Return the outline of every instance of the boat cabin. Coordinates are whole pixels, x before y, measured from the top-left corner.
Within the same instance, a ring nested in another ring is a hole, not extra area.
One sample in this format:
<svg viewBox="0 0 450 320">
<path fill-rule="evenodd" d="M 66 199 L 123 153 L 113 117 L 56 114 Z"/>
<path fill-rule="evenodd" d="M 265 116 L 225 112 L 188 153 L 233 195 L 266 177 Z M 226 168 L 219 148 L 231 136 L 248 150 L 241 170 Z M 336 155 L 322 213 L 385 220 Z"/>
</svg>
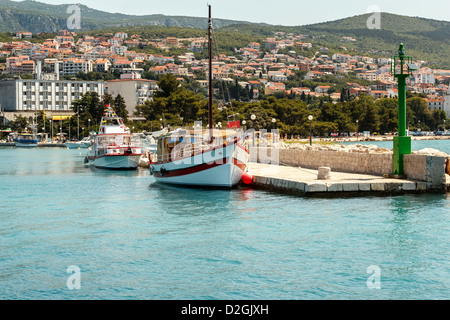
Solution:
<svg viewBox="0 0 450 320">
<path fill-rule="evenodd" d="M 210 129 L 198 130 L 178 129 L 155 138 L 157 139 L 157 162 L 159 163 L 170 162 L 194 156 L 216 148 L 233 141 L 239 137 L 239 131 L 231 130 L 226 130 L 212 129 L 212 136 L 213 138 L 211 142 Z"/>
<path fill-rule="evenodd" d="M 133 136 L 132 134 L 100 134 L 98 135 L 92 135 L 92 139 L 91 146 L 96 156 L 100 156 L 112 154 L 122 154 L 130 150 L 134 153 L 139 147 L 140 149 L 140 144 L 136 144 L 138 138 Z"/>
</svg>

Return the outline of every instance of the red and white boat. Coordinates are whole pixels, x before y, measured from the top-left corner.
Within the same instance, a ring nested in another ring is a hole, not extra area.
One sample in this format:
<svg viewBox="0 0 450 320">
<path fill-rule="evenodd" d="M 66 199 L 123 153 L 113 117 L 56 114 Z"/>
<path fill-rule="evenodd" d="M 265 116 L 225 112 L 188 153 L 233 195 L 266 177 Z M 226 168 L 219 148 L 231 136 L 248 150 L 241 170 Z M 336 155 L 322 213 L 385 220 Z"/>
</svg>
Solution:
<svg viewBox="0 0 450 320">
<path fill-rule="evenodd" d="M 156 161 L 151 163 L 150 168 L 150 172 L 158 182 L 177 185 L 213 187 L 223 187 L 230 188 L 238 184 L 247 170 L 249 155 L 248 151 L 244 145 L 244 139 L 239 135 L 240 131 L 232 130 L 214 130 L 212 143 L 208 130 L 200 131 L 205 135 L 193 133 L 187 130 L 179 129 L 157 138 L 157 146 Z"/>
<path fill-rule="evenodd" d="M 248 178 L 247 167 L 250 155 L 245 147 L 242 131 L 233 129 L 229 130 L 213 130 L 212 69 L 212 34 L 211 5 L 209 7 L 209 115 L 209 128 L 196 130 L 179 129 L 156 137 L 157 143 L 157 151 L 155 161 L 150 160 L 150 172 L 158 182 L 169 184 L 203 187 L 232 187 L 239 183 L 243 176 Z"/>
<path fill-rule="evenodd" d="M 140 145 L 134 138 L 128 127 L 124 124 L 122 119 L 116 115 L 113 109 L 109 106 L 107 106 L 99 128 L 99 133 L 91 135 L 91 142 L 84 162 L 98 168 L 126 170 L 137 169 L 139 161 L 143 153 Z"/>
</svg>

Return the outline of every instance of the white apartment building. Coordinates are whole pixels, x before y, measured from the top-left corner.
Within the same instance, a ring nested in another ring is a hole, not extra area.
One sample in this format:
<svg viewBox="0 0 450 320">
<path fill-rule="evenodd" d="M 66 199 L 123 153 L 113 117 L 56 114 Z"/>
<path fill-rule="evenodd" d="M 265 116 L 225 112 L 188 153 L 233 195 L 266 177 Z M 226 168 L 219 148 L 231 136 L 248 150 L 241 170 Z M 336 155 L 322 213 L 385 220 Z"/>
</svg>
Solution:
<svg viewBox="0 0 450 320">
<path fill-rule="evenodd" d="M 351 56 L 347 54 L 337 54 L 337 53 L 332 56 L 332 60 L 333 60 L 339 63 L 345 63 L 352 58 L 351 57 Z"/>
<path fill-rule="evenodd" d="M 364 79 L 368 81 L 377 81 L 377 74 L 373 72 L 368 72 L 366 73 L 358 73 L 356 76 L 359 78 Z"/>
<path fill-rule="evenodd" d="M 444 110 L 444 104 L 445 100 L 441 98 L 442 99 L 428 99 L 427 101 L 428 105 L 428 109 L 431 111 L 438 110 Z"/>
<path fill-rule="evenodd" d="M 127 51 L 127 47 L 125 46 L 118 45 L 114 45 L 110 47 L 110 49 L 111 51 L 118 55 L 124 56 L 125 55 Z"/>
<path fill-rule="evenodd" d="M 415 82 L 413 83 L 420 84 L 435 84 L 435 76 L 431 70 L 429 69 L 421 69 L 416 72 L 413 72 L 413 79 L 410 80 L 413 81 Z"/>
<path fill-rule="evenodd" d="M 107 42 L 109 43 L 113 46 L 118 46 L 122 44 L 123 43 L 123 39 L 119 38 L 110 38 L 112 39 L 108 39 Z"/>
<path fill-rule="evenodd" d="M 119 32 L 115 34 L 114 37 L 115 38 L 125 39 L 128 38 L 128 34 L 123 32 Z"/>
<path fill-rule="evenodd" d="M 94 91 L 100 96 L 104 96 L 104 83 L 91 81 L 70 81 L 48 80 L 29 80 L 24 79 L 20 80 L 6 80 L 0 81 L 0 104 L 5 111 L 10 112 L 33 112 L 45 110 L 50 111 L 67 112 L 72 111 L 71 107 L 73 101 L 81 98 L 81 96 L 89 91 Z"/>
<path fill-rule="evenodd" d="M 93 70 L 93 65 L 91 60 L 87 60 L 74 58 L 66 58 L 68 59 L 63 59 L 62 64 L 62 69 L 60 74 L 63 75 L 75 75 L 80 71 L 84 72 L 85 73 L 92 72 Z"/>
</svg>

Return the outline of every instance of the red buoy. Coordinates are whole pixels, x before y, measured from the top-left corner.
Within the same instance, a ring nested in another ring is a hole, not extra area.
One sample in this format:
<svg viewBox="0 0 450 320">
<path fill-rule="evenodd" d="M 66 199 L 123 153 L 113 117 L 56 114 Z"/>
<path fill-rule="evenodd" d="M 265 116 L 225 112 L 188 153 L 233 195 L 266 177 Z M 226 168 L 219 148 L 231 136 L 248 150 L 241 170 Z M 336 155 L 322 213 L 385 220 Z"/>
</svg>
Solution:
<svg viewBox="0 0 450 320">
<path fill-rule="evenodd" d="M 242 179 L 243 183 L 247 184 L 251 184 L 253 180 L 253 176 L 247 173 L 244 173 L 242 176 L 241 181 Z"/>
</svg>

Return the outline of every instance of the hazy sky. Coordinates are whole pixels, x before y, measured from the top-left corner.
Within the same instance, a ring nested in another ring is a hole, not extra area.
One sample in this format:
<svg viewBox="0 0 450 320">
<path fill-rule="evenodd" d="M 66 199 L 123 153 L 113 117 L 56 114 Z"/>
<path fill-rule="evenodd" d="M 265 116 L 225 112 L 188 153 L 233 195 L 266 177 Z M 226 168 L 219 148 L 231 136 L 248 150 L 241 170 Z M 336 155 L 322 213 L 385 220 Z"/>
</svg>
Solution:
<svg viewBox="0 0 450 320">
<path fill-rule="evenodd" d="M 450 0 L 431 0 L 427 1 L 419 0 L 398 1 L 388 0 L 365 0 L 353 1 L 342 0 L 338 1 L 334 0 L 309 1 L 298 0 L 179 0 L 77 0 L 77 2 L 102 11 L 139 15 L 153 14 L 176 15 L 207 17 L 207 4 L 212 5 L 212 12 L 213 18 L 220 18 L 253 22 L 263 22 L 277 25 L 294 26 L 329 21 L 361 14 L 367 13 L 369 7 L 376 6 L 383 12 L 450 21 Z M 70 4 L 76 2 L 72 0 L 39 0 L 37 1 L 53 4 Z"/>
</svg>

